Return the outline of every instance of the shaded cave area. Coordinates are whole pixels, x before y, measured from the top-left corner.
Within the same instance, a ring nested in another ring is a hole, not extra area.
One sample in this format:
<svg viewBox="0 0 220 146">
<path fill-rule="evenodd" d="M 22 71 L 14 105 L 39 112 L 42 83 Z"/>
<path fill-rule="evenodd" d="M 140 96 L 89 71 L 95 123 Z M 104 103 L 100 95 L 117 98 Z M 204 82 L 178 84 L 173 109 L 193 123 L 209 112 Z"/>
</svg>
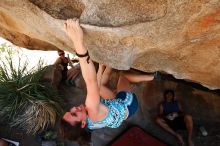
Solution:
<svg viewBox="0 0 220 146">
<path fill-rule="evenodd" d="M 219 90 L 210 90 L 196 83 L 189 82 L 184 80 L 175 79 L 172 75 L 168 74 L 162 73 L 161 80 L 156 80 L 135 84 L 132 87 L 137 95 L 140 103 L 141 110 L 141 114 L 137 114 L 134 119 L 126 123 L 122 126 L 116 130 L 108 129 L 108 128 L 92 132 L 92 143 L 98 146 L 105 145 L 110 143 L 122 133 L 127 129 L 133 125 L 135 125 L 141 128 L 150 134 L 169 145 L 173 145 L 174 146 L 179 145 L 174 137 L 163 130 L 157 125 L 155 123 L 155 118 L 157 114 L 158 110 L 158 105 L 163 99 L 163 92 L 167 89 L 171 89 L 175 91 L 175 96 L 180 102 L 184 110 L 184 112 L 192 115 L 194 123 L 193 140 L 195 145 L 206 146 L 214 146 L 220 144 L 220 119 L 220 113 L 219 115 L 220 107 L 220 94 Z M 84 102 L 85 96 L 86 91 L 85 86 L 83 79 L 81 75 L 77 77 L 76 81 L 74 86 L 67 86 L 66 84 L 60 83 L 60 73 L 55 71 L 53 66 L 49 66 L 48 71 L 44 77 L 45 80 L 58 87 L 59 93 L 62 93 L 64 102 L 64 107 L 67 108 L 78 105 Z M 6 126 L 1 124 L 0 132 L 1 136 L 10 138 L 16 140 L 20 142 L 21 146 L 33 145 L 34 146 L 40 146 L 41 142 L 39 139 L 39 135 L 31 136 L 23 133 L 15 128 L 8 130 Z M 112 74 L 110 80 L 109 87 L 113 89 L 115 88 L 119 72 L 115 70 Z M 208 136 L 203 137 L 200 131 L 198 125 L 202 123 L 208 132 Z M 76 142 L 69 141 L 65 141 L 65 146 L 79 146 Z M 180 131 L 180 132 L 185 140 L 187 135 L 184 131 Z M 140 73 L 144 73 L 131 68 L 130 72 Z M 107 137 L 104 139 L 99 137 Z"/>
</svg>

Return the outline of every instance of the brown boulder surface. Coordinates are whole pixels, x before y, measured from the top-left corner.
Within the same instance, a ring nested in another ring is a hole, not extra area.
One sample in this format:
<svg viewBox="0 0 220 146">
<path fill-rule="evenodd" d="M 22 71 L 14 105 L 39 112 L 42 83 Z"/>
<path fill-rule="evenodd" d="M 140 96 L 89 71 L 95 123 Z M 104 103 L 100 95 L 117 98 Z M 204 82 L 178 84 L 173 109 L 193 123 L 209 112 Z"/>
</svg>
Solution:
<svg viewBox="0 0 220 146">
<path fill-rule="evenodd" d="M 29 49 L 52 50 L 60 49 L 73 52 L 73 45 L 64 32 L 63 24 L 66 19 L 76 17 L 80 18 L 82 25 L 85 30 L 85 41 L 93 60 L 109 65 L 116 69 L 125 70 L 132 68 L 147 72 L 152 72 L 158 70 L 174 75 L 177 79 L 183 79 L 199 83 L 211 89 L 220 89 L 220 24 L 220 0 L 138 0 L 89 0 L 58 0 L 54 1 L 50 0 L 0 0 L 0 36 L 10 41 L 15 44 Z"/>
</svg>

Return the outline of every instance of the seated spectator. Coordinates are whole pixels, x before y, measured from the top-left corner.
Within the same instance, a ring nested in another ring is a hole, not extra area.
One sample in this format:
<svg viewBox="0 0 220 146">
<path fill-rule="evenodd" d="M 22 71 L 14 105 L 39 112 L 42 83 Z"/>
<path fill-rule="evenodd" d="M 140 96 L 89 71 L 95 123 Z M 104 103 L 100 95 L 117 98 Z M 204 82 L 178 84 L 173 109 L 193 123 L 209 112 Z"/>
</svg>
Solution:
<svg viewBox="0 0 220 146">
<path fill-rule="evenodd" d="M 67 85 L 74 84 L 74 80 L 80 72 L 80 71 L 79 67 L 74 66 L 71 61 L 69 57 L 69 54 L 66 58 L 65 56 L 65 52 L 62 50 L 58 50 L 58 54 L 59 56 L 55 62 L 54 65 L 56 65 L 56 67 L 59 67 L 62 71 L 62 81 L 66 83 Z M 69 70 L 68 68 L 68 64 L 71 68 Z"/>
<path fill-rule="evenodd" d="M 166 90 L 164 93 L 164 100 L 160 105 L 159 114 L 156 119 L 156 123 L 160 125 L 163 129 L 175 136 L 178 140 L 180 144 L 180 145 L 184 145 L 184 143 L 183 139 L 180 134 L 179 134 L 175 131 L 179 130 L 183 130 L 186 129 L 188 132 L 188 144 L 189 146 L 193 146 L 192 137 L 193 125 L 193 121 L 191 115 L 183 114 L 183 112 L 180 103 L 176 100 L 175 99 L 174 91 L 172 90 Z"/>
</svg>

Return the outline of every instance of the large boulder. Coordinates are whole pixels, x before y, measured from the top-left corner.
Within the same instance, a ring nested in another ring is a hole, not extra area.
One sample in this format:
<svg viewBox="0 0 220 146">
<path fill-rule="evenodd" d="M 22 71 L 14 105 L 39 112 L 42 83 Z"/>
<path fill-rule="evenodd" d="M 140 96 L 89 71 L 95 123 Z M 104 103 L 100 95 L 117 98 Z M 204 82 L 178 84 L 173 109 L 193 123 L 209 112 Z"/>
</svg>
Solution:
<svg viewBox="0 0 220 146">
<path fill-rule="evenodd" d="M 79 17 L 85 32 L 85 43 L 93 60 L 109 65 L 116 69 L 125 70 L 132 68 L 147 72 L 152 72 L 158 70 L 174 75 L 176 78 L 188 80 L 201 84 L 211 89 L 220 89 L 220 62 L 219 58 L 220 54 L 220 0 L 153 0 L 93 0 L 58 0 L 54 1 L 48 0 L 0 0 L 0 36 L 19 46 L 31 49 L 48 50 L 52 50 L 61 49 L 67 51 L 74 52 L 73 44 L 67 37 L 64 31 L 63 24 L 66 19 L 75 17 Z"/>
</svg>

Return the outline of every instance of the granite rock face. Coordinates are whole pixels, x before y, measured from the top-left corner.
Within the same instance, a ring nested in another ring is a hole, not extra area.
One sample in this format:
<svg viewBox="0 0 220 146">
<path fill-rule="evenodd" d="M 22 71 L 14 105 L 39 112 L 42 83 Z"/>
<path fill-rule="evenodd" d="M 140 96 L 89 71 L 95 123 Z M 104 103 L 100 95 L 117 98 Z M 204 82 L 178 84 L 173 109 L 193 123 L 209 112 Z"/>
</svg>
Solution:
<svg viewBox="0 0 220 146">
<path fill-rule="evenodd" d="M 85 31 L 85 43 L 89 50 L 91 56 L 94 61 L 103 63 L 117 69 L 126 70 L 133 68 L 147 72 L 152 72 L 158 70 L 174 75 L 177 79 L 183 79 L 199 83 L 211 89 L 220 89 L 220 0 L 132 0 L 70 0 L 0 0 L 0 36 L 19 46 L 30 49 L 51 50 L 61 49 L 70 52 L 74 52 L 73 45 L 64 32 L 63 24 L 65 20 L 69 18 L 78 17 Z"/>
</svg>

